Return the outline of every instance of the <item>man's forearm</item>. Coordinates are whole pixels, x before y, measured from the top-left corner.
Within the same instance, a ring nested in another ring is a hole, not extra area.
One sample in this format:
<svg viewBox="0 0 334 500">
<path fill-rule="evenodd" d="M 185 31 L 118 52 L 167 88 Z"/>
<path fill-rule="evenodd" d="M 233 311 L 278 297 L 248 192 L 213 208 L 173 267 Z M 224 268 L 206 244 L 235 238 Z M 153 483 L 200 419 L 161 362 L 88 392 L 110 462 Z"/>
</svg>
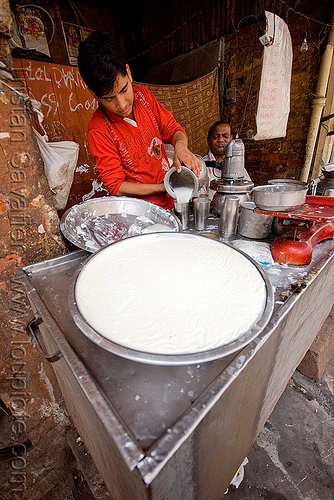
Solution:
<svg viewBox="0 0 334 500">
<path fill-rule="evenodd" d="M 183 147 L 188 148 L 188 140 L 184 133 L 180 131 L 176 131 L 173 136 L 172 141 L 172 145 L 176 148 L 179 146 Z"/>
<path fill-rule="evenodd" d="M 173 165 L 175 166 L 177 171 L 180 172 L 182 163 L 192 170 L 199 177 L 201 170 L 201 166 L 200 161 L 196 157 L 188 148 L 188 140 L 184 133 L 180 131 L 176 131 L 172 139 L 172 143 L 174 147 Z"/>
<path fill-rule="evenodd" d="M 121 185 L 119 189 L 116 194 L 116 196 L 146 196 L 158 193 L 162 193 L 166 191 L 165 187 L 163 183 L 159 184 L 149 184 L 135 183 L 124 181 Z"/>
</svg>

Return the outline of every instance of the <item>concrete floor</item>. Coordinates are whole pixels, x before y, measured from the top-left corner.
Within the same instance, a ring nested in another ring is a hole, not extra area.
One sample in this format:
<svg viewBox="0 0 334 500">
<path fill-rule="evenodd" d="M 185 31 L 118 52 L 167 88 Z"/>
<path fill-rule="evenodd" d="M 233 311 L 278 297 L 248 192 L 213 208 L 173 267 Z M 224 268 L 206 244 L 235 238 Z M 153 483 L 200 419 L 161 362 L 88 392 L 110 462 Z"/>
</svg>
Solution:
<svg viewBox="0 0 334 500">
<path fill-rule="evenodd" d="M 296 371 L 248 456 L 249 463 L 244 466 L 244 478 L 238 488 L 231 486 L 222 500 L 263 500 L 334 500 L 334 355 L 331 360 L 320 382 L 315 382 Z"/>
</svg>

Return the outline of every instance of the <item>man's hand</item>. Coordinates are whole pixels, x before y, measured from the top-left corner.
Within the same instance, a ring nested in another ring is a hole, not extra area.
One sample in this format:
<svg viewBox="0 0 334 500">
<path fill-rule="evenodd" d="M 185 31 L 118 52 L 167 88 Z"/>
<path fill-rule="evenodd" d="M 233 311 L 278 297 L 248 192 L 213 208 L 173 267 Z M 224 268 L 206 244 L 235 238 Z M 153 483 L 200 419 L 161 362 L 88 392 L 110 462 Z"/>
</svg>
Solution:
<svg viewBox="0 0 334 500">
<path fill-rule="evenodd" d="M 182 167 L 182 163 L 193 171 L 198 178 L 200 175 L 201 169 L 201 165 L 200 161 L 188 148 L 188 142 L 186 136 L 180 131 L 178 131 L 174 134 L 173 139 L 174 152 L 173 159 L 173 165 L 179 173 Z"/>
</svg>

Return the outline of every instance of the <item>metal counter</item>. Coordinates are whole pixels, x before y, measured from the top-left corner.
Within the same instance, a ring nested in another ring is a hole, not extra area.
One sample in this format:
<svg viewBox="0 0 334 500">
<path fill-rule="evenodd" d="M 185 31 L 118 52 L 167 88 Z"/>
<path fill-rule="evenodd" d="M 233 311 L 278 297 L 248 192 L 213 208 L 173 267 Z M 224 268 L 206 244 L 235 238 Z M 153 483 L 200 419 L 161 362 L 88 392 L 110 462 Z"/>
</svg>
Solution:
<svg viewBox="0 0 334 500">
<path fill-rule="evenodd" d="M 192 500 L 219 500 L 245 457 L 285 388 L 293 372 L 304 356 L 333 306 L 334 262 L 334 242 L 326 239 L 315 247 L 311 265 L 297 268 L 277 264 L 267 268 L 268 276 L 276 289 L 274 313 L 265 330 L 241 351 L 215 361 L 195 365 L 175 366 L 150 365 L 124 359 L 104 350 L 89 340 L 75 325 L 69 311 L 67 297 L 70 283 L 78 267 L 90 254 L 83 250 L 20 269 L 17 274 L 25 287 L 36 318 L 29 329 L 34 337 L 42 335 L 44 349 L 49 355 L 69 412 L 82 438 L 90 452 L 110 492 L 113 499 Z M 214 304 L 209 314 L 214 314 Z"/>
</svg>

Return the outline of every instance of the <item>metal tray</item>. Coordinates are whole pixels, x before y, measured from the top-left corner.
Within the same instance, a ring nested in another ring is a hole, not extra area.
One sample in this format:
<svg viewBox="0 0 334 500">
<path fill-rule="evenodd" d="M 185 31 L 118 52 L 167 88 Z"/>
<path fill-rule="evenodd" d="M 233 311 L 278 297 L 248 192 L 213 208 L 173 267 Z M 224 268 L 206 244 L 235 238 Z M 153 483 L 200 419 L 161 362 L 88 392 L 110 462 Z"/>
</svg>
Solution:
<svg viewBox="0 0 334 500">
<path fill-rule="evenodd" d="M 170 211 L 152 203 L 139 199 L 127 197 L 118 197 L 108 196 L 89 200 L 73 206 L 64 213 L 60 222 L 60 228 L 66 239 L 79 248 L 90 252 L 94 252 L 110 244 L 123 239 L 140 234 L 147 227 L 154 224 L 163 224 L 175 232 L 180 232 L 180 223 L 177 217 Z"/>
</svg>

